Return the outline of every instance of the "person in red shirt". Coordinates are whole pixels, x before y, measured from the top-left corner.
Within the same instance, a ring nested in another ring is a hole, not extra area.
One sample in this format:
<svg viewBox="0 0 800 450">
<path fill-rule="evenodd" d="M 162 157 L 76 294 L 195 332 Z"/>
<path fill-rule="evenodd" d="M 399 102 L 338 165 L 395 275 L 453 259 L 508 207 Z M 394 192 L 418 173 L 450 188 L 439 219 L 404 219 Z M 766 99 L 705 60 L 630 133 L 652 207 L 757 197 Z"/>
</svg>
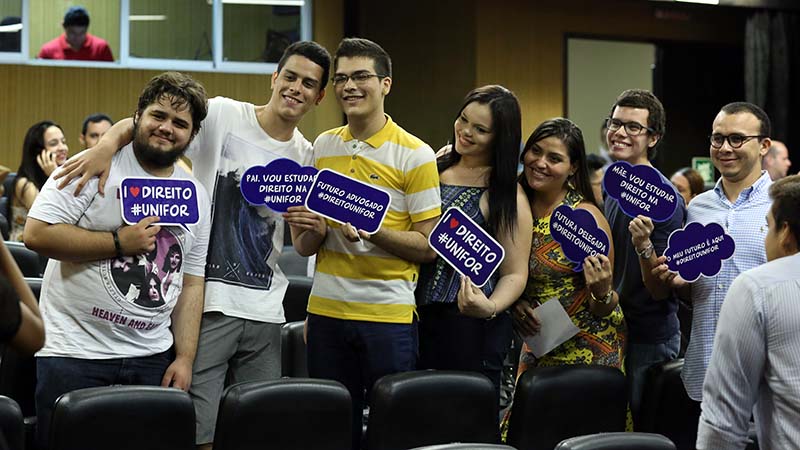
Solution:
<svg viewBox="0 0 800 450">
<path fill-rule="evenodd" d="M 44 44 L 39 51 L 38 58 L 47 59 L 74 60 L 99 61 L 114 61 L 113 55 L 110 48 L 105 40 L 87 33 L 90 20 L 87 10 L 80 6 L 73 6 L 66 12 L 62 25 L 65 32 L 58 37 Z"/>
</svg>

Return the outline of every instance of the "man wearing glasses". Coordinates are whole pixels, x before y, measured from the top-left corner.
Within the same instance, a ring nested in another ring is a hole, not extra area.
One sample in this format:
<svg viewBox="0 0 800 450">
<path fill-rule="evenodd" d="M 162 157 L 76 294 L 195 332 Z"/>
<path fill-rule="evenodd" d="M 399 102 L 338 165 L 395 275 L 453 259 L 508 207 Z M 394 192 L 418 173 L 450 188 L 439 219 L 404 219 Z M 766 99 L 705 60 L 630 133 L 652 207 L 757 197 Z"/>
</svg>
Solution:
<svg viewBox="0 0 800 450">
<path fill-rule="evenodd" d="M 308 371 L 311 377 L 337 380 L 347 387 L 353 400 L 353 449 L 360 448 L 363 407 L 375 381 L 384 375 L 415 369 L 417 353 L 417 337 L 414 290 L 421 262 L 425 262 L 428 251 L 427 237 L 440 215 L 441 203 L 438 174 L 433 149 L 401 128 L 384 111 L 384 101 L 392 86 L 390 57 L 379 45 L 366 39 L 348 38 L 341 42 L 335 54 L 333 84 L 335 94 L 347 118 L 347 125 L 322 133 L 314 143 L 314 158 L 317 169 L 328 168 L 389 191 L 393 200 L 381 229 L 370 235 L 349 225 L 326 224 L 316 217 L 316 226 L 301 227 L 306 218 L 311 224 L 315 215 L 303 212 L 287 219 L 292 227 L 294 245 L 302 256 L 318 253 L 313 286 L 308 305 L 307 334 Z"/>
<path fill-rule="evenodd" d="M 722 262 L 721 271 L 714 277 L 701 277 L 690 285 L 679 277 L 666 271 L 666 265 L 659 266 L 655 272 L 679 291 L 681 298 L 691 298 L 693 305 L 693 319 L 691 337 L 685 360 L 682 376 L 687 393 L 696 402 L 701 402 L 704 377 L 711 357 L 714 335 L 723 301 L 731 284 L 740 273 L 768 262 L 764 246 L 768 229 L 766 219 L 772 202 L 769 196 L 769 189 L 772 182 L 768 172 L 761 170 L 761 160 L 771 145 L 770 135 L 771 127 L 769 118 L 761 108 L 750 103 L 736 102 L 724 106 L 715 118 L 710 139 L 710 153 L 714 166 L 722 175 L 714 189 L 698 195 L 691 203 L 688 210 L 688 221 L 706 224 L 714 222 L 722 226 L 735 242 L 734 256 Z"/>
<path fill-rule="evenodd" d="M 665 251 L 670 233 L 683 226 L 685 211 L 682 197 L 678 196 L 679 205 L 674 215 L 665 222 L 656 223 L 644 216 L 632 218 L 624 213 L 615 199 L 605 199 L 604 210 L 612 231 L 616 257 L 614 267 L 614 289 L 618 292 L 629 333 L 625 366 L 628 381 L 629 397 L 635 425 L 638 419 L 646 369 L 651 365 L 677 358 L 680 345 L 679 322 L 677 316 L 678 301 L 669 286 L 650 272 L 657 266 L 657 257 Z M 650 161 L 655 157 L 656 149 L 665 133 L 665 113 L 662 103 L 649 91 L 635 89 L 622 92 L 613 106 L 608 121 L 607 139 L 610 156 L 615 160 L 622 160 L 634 165 L 652 165 Z M 664 183 L 670 182 L 661 174 Z"/>
</svg>

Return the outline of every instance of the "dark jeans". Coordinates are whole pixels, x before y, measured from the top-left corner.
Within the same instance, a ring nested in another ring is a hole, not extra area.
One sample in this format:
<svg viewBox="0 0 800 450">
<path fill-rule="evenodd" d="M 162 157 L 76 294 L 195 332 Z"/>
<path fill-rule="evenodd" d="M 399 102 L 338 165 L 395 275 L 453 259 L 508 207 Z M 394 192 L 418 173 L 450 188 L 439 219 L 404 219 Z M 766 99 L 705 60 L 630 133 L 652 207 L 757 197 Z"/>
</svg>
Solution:
<svg viewBox="0 0 800 450">
<path fill-rule="evenodd" d="M 421 305 L 418 309 L 420 320 L 419 324 L 420 356 L 418 363 L 418 369 L 455 370 L 477 372 L 487 376 L 495 387 L 499 405 L 500 382 L 503 363 L 513 337 L 513 332 L 510 313 L 502 312 L 494 320 L 477 319 L 461 314 L 456 304 L 440 304 Z"/>
<path fill-rule="evenodd" d="M 414 370 L 417 358 L 418 342 L 416 323 L 406 324 L 383 323 L 336 319 L 317 315 L 308 314 L 307 354 L 308 370 L 310 377 L 335 380 L 343 384 L 348 390 L 352 398 L 353 449 L 359 449 L 361 441 L 363 409 L 368 402 L 370 393 L 375 382 L 384 375 Z"/>
<path fill-rule="evenodd" d="M 164 373 L 175 357 L 173 349 L 162 353 L 145 357 L 96 360 L 60 357 L 36 357 L 37 369 L 37 384 L 35 398 L 37 417 L 37 438 L 40 449 L 48 448 L 50 421 L 56 400 L 63 394 L 79 389 L 115 385 L 147 385 L 160 386 Z"/>
</svg>

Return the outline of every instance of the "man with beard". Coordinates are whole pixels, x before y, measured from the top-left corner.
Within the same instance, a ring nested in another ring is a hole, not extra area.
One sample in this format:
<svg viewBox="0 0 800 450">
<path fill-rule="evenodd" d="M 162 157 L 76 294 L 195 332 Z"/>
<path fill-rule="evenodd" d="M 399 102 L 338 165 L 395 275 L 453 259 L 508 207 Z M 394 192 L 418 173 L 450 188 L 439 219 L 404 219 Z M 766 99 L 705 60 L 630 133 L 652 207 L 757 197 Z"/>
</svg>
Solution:
<svg viewBox="0 0 800 450">
<path fill-rule="evenodd" d="M 197 422 L 197 444 L 206 449 L 212 448 L 218 405 L 227 383 L 280 378 L 280 327 L 285 321 L 282 302 L 288 285 L 288 279 L 277 265 L 284 241 L 284 218 L 264 206 L 249 205 L 242 197 L 239 182 L 244 171 L 253 166 L 263 166 L 277 158 L 289 158 L 304 166 L 314 163 L 311 144 L 296 127 L 304 115 L 323 99 L 329 74 L 330 55 L 323 47 L 312 41 L 300 41 L 289 46 L 278 63 L 277 71 L 271 75 L 271 96 L 267 104 L 259 106 L 222 97 L 211 98 L 202 129 L 187 152 L 195 175 L 215 199 L 206 269 L 205 306 L 191 392 L 195 406 Z M 103 186 L 108 175 L 108 161 L 116 150 L 130 139 L 131 120 L 123 119 L 112 127 L 93 150 L 65 164 L 66 179 L 83 172 L 78 189 L 95 175 L 100 175 L 99 188 Z"/>
<path fill-rule="evenodd" d="M 33 204 L 25 230 L 28 247 L 51 258 L 44 276 L 40 301 L 42 317 L 49 335 L 45 345 L 37 354 L 36 407 L 40 442 L 45 449 L 50 418 L 56 399 L 64 393 L 83 388 L 124 384 L 173 386 L 185 390 L 190 387 L 203 305 L 203 277 L 210 226 L 210 200 L 202 186 L 196 186 L 200 222 L 188 226 L 188 232 L 181 227 L 158 226 L 159 217 L 146 217 L 131 227 L 124 224 L 121 215 L 119 186 L 125 177 L 138 177 L 197 180 L 174 164 L 198 131 L 207 113 L 205 88 L 186 75 L 170 71 L 153 78 L 142 92 L 134 118 L 134 138 L 131 151 L 118 152 L 113 159 L 107 188 L 113 195 L 97 196 L 93 188 L 74 196 L 75 182 L 60 191 L 51 177 Z M 127 295 L 131 284 L 148 295 L 150 277 L 158 277 L 158 273 L 139 271 L 138 280 L 119 280 L 118 260 L 134 256 L 141 265 L 146 254 L 154 250 L 157 240 L 165 237 L 179 242 L 183 253 L 182 273 L 178 275 L 183 287 L 159 302 L 141 303 Z"/>
</svg>

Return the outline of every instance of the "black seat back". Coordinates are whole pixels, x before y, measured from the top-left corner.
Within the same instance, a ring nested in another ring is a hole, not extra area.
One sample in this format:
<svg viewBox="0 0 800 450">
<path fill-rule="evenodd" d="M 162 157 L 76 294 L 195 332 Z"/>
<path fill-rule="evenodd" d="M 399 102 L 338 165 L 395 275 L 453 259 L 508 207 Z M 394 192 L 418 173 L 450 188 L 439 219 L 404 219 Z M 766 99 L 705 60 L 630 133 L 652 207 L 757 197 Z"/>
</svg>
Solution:
<svg viewBox="0 0 800 450">
<path fill-rule="evenodd" d="M 643 393 L 641 419 L 637 427 L 639 431 L 662 434 L 671 440 L 679 450 L 695 448 L 698 425 L 701 410 L 698 402 L 691 400 L 685 390 L 681 376 L 684 360 L 680 358 L 674 360 L 654 365 L 647 369 L 645 389 Z"/>
<path fill-rule="evenodd" d="M 625 377 L 620 370 L 611 367 L 592 365 L 571 365 L 566 366 L 534 368 L 523 374 L 518 381 L 511 413 L 507 442 L 520 450 L 551 450 L 562 440 L 572 437 L 603 432 L 625 431 L 627 401 Z"/>
<path fill-rule="evenodd" d="M 444 444 L 456 442 L 497 443 L 498 439 L 496 409 L 497 399 L 493 385 L 487 377 L 477 373 L 448 371 L 415 371 L 384 376 L 376 382 L 372 390 L 366 440 L 368 450 L 397 450 L 429 445 Z"/>
<path fill-rule="evenodd" d="M 676 450 L 675 445 L 667 438 L 661 435 L 656 434 L 633 432 L 620 432 L 616 433 L 603 433 L 577 437 L 567 439 L 558 444 L 555 450 Z"/>
<path fill-rule="evenodd" d="M 47 262 L 47 258 L 41 256 L 37 253 L 27 248 L 23 243 L 14 241 L 6 241 L 5 244 L 9 250 L 20 269 L 24 277 L 31 277 L 42 278 Z"/>
<path fill-rule="evenodd" d="M 195 416 L 192 401 L 188 394 L 178 389 L 149 386 L 110 386 L 105 387 L 81 389 L 62 395 L 56 402 L 51 422 L 49 443 L 51 450 L 195 450 Z"/>
<path fill-rule="evenodd" d="M 281 328 L 281 375 L 285 377 L 308 377 L 307 361 L 306 356 L 306 345 L 303 338 L 304 321 L 297 321 L 284 324 Z"/>
<path fill-rule="evenodd" d="M 303 321 L 306 317 L 306 312 L 313 279 L 305 276 L 295 276 L 289 275 L 287 277 L 289 281 L 289 286 L 284 297 L 283 303 L 285 318 L 287 322 Z"/>
<path fill-rule="evenodd" d="M 24 428 L 22 412 L 17 402 L 10 398 L 5 396 L 0 396 L 0 430 L 4 437 L 9 450 L 24 450 Z"/>
<path fill-rule="evenodd" d="M 223 395 L 217 420 L 214 444 L 214 450 L 259 450 L 268 448 L 286 450 L 339 450 L 349 448 L 351 444 L 351 398 L 346 388 L 338 382 L 328 380 L 304 379 L 295 378 L 276 380 L 238 383 L 227 388 Z"/>
</svg>

